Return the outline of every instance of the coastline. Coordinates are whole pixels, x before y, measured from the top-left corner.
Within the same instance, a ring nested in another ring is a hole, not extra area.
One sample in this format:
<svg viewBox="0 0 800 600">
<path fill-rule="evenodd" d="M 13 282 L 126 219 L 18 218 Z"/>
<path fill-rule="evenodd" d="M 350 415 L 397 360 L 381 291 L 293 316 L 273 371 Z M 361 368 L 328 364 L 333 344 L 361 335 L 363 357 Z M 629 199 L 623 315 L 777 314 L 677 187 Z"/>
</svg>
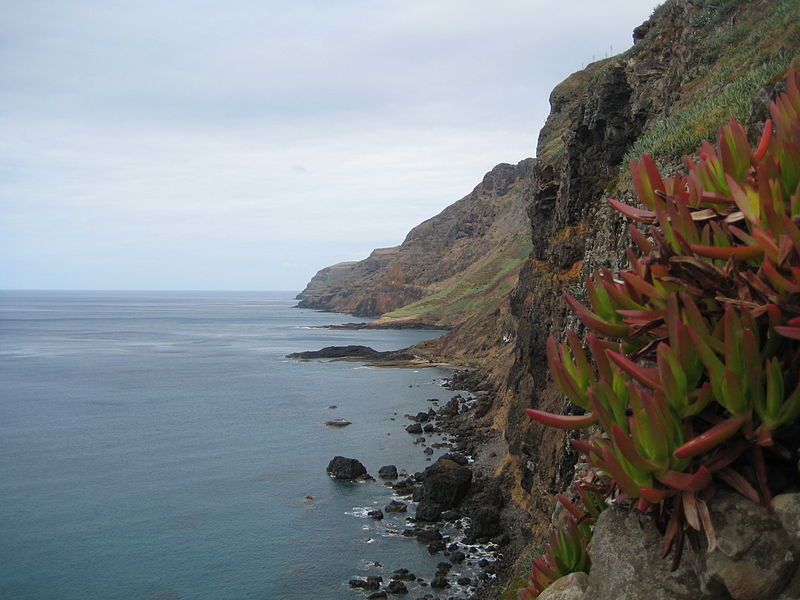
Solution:
<svg viewBox="0 0 800 600">
<path fill-rule="evenodd" d="M 418 519 L 416 514 L 408 519 L 412 528 L 406 535 L 437 537 L 451 525 L 454 513 L 467 518 L 466 541 L 494 549 L 490 560 L 481 559 L 477 586 L 467 595 L 450 595 L 453 599 L 486 600 L 498 598 L 511 579 L 521 551 L 530 540 L 518 523 L 527 515 L 511 502 L 502 478 L 497 475 L 507 450 L 502 433 L 493 427 L 490 414 L 496 389 L 488 383 L 481 369 L 445 361 L 434 361 L 414 353 L 414 347 L 388 352 L 376 352 L 370 348 L 345 346 L 298 353 L 288 357 L 301 361 L 316 360 L 360 362 L 370 366 L 390 368 L 417 368 L 440 367 L 451 370 L 452 375 L 442 388 L 456 392 L 469 392 L 468 400 L 458 393 L 436 410 L 429 409 L 436 430 L 450 437 L 452 451 L 442 456 L 422 473 L 418 473 L 403 482 L 397 492 L 401 499 L 419 501 L 425 494 L 425 488 L 435 486 L 426 480 L 425 474 L 441 462 L 450 466 L 451 458 L 469 468 L 472 483 L 453 509 L 439 518 Z M 459 559 L 458 543 L 447 546 L 428 546 L 431 554 L 441 551 L 444 562 L 454 554 Z M 421 412 L 416 417 L 405 415 L 414 424 L 423 416 Z M 436 573 L 446 578 L 447 570 Z M 365 595 L 366 598 L 383 596 Z"/>
</svg>

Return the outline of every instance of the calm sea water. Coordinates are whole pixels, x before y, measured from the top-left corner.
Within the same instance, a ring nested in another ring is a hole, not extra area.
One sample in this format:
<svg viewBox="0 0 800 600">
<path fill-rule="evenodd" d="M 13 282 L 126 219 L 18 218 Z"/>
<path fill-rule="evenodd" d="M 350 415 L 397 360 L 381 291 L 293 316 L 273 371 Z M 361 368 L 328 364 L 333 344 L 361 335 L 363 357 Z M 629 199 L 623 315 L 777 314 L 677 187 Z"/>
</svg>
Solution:
<svg viewBox="0 0 800 600">
<path fill-rule="evenodd" d="M 445 371 L 370 368 L 356 363 L 286 360 L 285 354 L 329 345 L 366 344 L 380 350 L 397 349 L 438 333 L 421 331 L 334 331 L 309 327 L 355 320 L 351 317 L 296 309 L 290 293 L 157 293 L 1 292 L 0 305 L 0 598 L 19 600 L 335 599 L 364 597 L 347 586 L 348 578 L 408 568 L 429 580 L 440 558 L 428 556 L 423 546 L 396 533 L 403 526 L 404 514 L 377 522 L 363 516 L 366 508 L 382 508 L 393 496 L 381 483 L 351 484 L 331 480 L 324 470 L 334 454 L 359 458 L 373 475 L 386 463 L 413 472 L 425 468 L 428 459 L 405 431 L 405 414 L 428 408 L 427 398 L 448 398 L 450 394 L 439 386 Z M 324 420 L 346 418 L 354 424 L 340 429 L 323 426 Z"/>
</svg>

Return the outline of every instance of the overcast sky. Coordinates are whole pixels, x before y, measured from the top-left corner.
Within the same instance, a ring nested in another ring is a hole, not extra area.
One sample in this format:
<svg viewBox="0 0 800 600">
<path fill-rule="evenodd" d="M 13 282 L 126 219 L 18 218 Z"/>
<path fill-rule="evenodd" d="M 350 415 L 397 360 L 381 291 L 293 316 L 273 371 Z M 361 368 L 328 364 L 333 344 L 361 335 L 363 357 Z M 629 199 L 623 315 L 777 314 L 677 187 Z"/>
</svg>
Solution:
<svg viewBox="0 0 800 600">
<path fill-rule="evenodd" d="M 589 62 L 630 48 L 632 29 L 648 17 L 658 2 L 647 0 L 390 0 L 170 0 L 28 0 L 4 3 L 0 32 L 0 288 L 79 289 L 300 289 L 317 270 L 335 262 L 365 258 L 373 248 L 400 244 L 409 229 L 470 192 L 493 165 L 534 156 L 537 135 L 548 113 L 548 95 L 554 85 Z"/>
</svg>

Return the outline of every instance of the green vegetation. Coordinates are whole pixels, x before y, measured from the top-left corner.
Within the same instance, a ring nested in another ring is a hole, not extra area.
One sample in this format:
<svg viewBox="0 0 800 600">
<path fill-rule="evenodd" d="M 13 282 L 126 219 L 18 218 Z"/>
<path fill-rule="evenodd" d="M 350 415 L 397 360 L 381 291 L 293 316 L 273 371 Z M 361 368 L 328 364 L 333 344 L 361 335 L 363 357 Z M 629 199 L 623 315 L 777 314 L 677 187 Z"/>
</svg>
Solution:
<svg viewBox="0 0 800 600">
<path fill-rule="evenodd" d="M 743 121 L 749 117 L 753 98 L 756 92 L 781 72 L 790 66 L 792 58 L 788 53 L 779 58 L 768 62 L 750 71 L 740 74 L 721 89 L 719 93 L 712 96 L 703 96 L 694 103 L 674 111 L 669 117 L 660 121 L 632 145 L 623 162 L 627 165 L 633 157 L 646 154 L 676 157 L 689 153 L 704 139 L 711 137 L 716 130 L 732 116 L 738 120 Z"/>
<path fill-rule="evenodd" d="M 551 531 L 548 544 L 544 552 L 539 556 L 531 558 L 532 573 L 529 586 L 518 591 L 519 600 L 532 600 L 559 578 L 574 572 L 589 572 L 591 564 L 587 551 L 587 547 L 592 535 L 592 528 L 602 511 L 606 508 L 605 495 L 608 490 L 608 484 L 605 480 L 601 485 L 596 482 L 582 481 L 574 483 L 580 499 L 581 508 L 561 494 L 556 497 L 569 515 L 563 526 Z"/>
<path fill-rule="evenodd" d="M 609 200 L 613 207 L 632 220 L 649 225 L 649 237 L 632 225 L 628 229 L 643 258 L 629 248 L 630 270 L 614 275 L 607 269 L 598 270 L 585 282 L 590 308 L 566 294 L 566 300 L 592 333 L 585 337 L 593 361 L 585 354 L 583 342 L 570 330 L 566 345 L 550 338 L 547 353 L 551 375 L 561 391 L 586 414 L 563 416 L 527 408 L 530 418 L 551 427 L 573 430 L 598 425 L 601 431 L 587 440 L 570 440 L 590 465 L 612 479 L 611 497 L 666 518 L 664 550 L 674 549 L 673 567 L 677 567 L 684 538 L 705 532 L 710 552 L 716 543 L 707 503 L 717 482 L 724 482 L 756 502 L 770 505 L 769 469 L 763 448 L 772 448 L 771 457 L 792 457 L 800 408 L 800 228 L 800 74 L 790 72 L 786 92 L 774 101 L 758 147 L 752 150 L 743 127 L 733 119 L 719 131 L 717 149 L 704 141 L 697 152 L 699 160 L 687 160 L 689 174 L 663 179 L 649 155 L 631 163 L 632 181 L 645 210 Z"/>
<path fill-rule="evenodd" d="M 531 247 L 530 232 L 517 234 L 503 247 L 472 266 L 454 282 L 442 290 L 392 312 L 383 315 L 384 318 L 415 318 L 429 321 L 438 325 L 453 325 L 473 315 L 484 307 L 487 295 L 505 297 L 516 283 L 513 277 L 529 254 Z"/>
<path fill-rule="evenodd" d="M 741 121 L 747 120 L 751 113 L 753 97 L 758 90 L 772 81 L 790 66 L 800 46 L 800 15 L 796 0 L 774 0 L 766 17 L 763 9 L 754 7 L 740 14 L 736 25 L 730 26 L 729 19 L 741 2 L 737 0 L 698 0 L 689 24 L 707 33 L 703 41 L 703 52 L 700 58 L 700 76 L 683 86 L 691 100 L 684 104 L 678 103 L 667 116 L 654 124 L 631 148 L 623 161 L 624 166 L 633 158 L 646 154 L 677 158 L 692 151 L 702 139 L 707 139 L 732 116 Z M 635 46 L 628 53 L 646 53 L 647 43 L 641 48 Z"/>
</svg>

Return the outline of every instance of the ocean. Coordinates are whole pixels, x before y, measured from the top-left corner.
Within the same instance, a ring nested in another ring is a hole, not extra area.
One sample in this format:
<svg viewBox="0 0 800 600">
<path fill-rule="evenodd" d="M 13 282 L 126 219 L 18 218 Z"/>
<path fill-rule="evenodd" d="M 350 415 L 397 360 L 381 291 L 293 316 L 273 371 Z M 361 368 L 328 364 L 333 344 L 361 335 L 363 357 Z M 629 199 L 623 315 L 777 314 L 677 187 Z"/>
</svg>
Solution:
<svg viewBox="0 0 800 600">
<path fill-rule="evenodd" d="M 6 292 L 0 294 L 0 596 L 17 600 L 277 600 L 365 598 L 348 586 L 349 578 L 380 574 L 386 581 L 395 569 L 405 568 L 430 581 L 441 556 L 430 556 L 422 544 L 401 535 L 407 514 L 389 515 L 382 522 L 366 518 L 367 509 L 382 508 L 394 497 L 377 476 L 380 466 L 391 464 L 410 473 L 423 470 L 443 449 L 427 457 L 406 431 L 407 415 L 428 409 L 432 397 L 444 401 L 454 394 L 441 386 L 447 370 L 374 368 L 360 363 L 289 360 L 285 354 L 332 345 L 363 344 L 379 350 L 398 349 L 441 333 L 432 331 L 331 330 L 316 327 L 359 320 L 349 316 L 296 309 L 292 293 L 172 292 Z M 353 484 L 330 479 L 325 468 L 334 455 L 358 458 L 379 481 Z M 324 421 L 341 418 L 353 422 L 345 428 L 326 427 Z"/>
</svg>

